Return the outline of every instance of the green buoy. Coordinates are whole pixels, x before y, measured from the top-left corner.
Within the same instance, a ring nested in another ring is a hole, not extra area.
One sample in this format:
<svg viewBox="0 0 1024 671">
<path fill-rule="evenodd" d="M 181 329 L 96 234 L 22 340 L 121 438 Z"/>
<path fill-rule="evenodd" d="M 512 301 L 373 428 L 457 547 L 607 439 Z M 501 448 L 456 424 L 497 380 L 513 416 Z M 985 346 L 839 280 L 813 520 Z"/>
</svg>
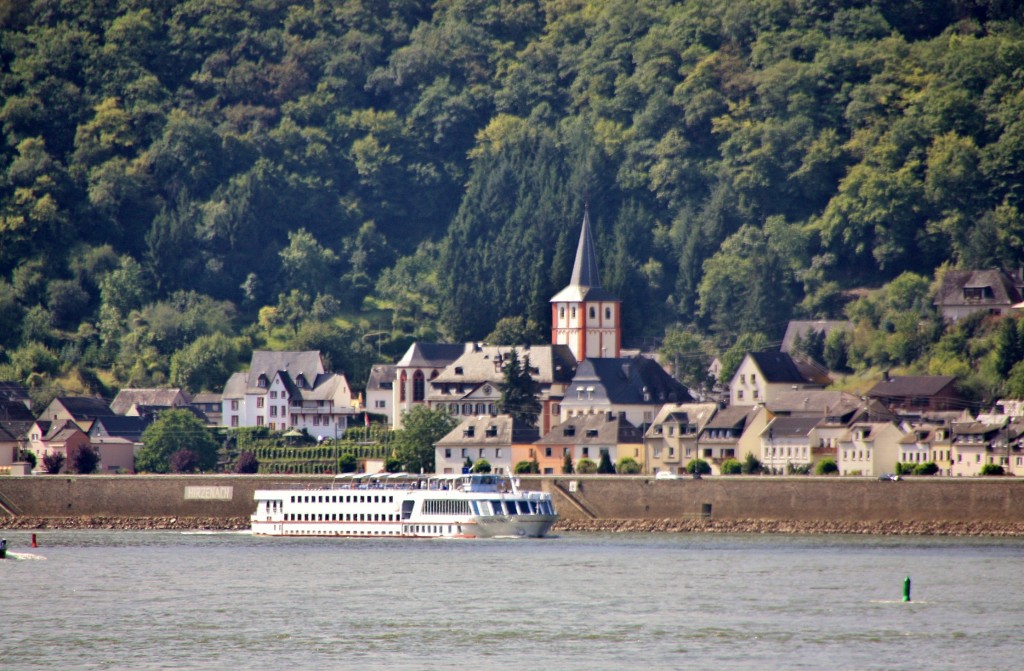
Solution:
<svg viewBox="0 0 1024 671">
<path fill-rule="evenodd" d="M 911 579 L 908 575 L 904 580 L 903 589 L 903 602 L 911 602 Z"/>
</svg>

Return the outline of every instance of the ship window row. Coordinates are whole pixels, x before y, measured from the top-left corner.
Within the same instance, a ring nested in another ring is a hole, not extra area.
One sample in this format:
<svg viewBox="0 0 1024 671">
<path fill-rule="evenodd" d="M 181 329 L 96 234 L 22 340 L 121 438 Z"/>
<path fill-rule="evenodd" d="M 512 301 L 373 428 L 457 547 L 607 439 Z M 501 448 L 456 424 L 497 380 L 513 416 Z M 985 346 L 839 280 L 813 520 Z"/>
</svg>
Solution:
<svg viewBox="0 0 1024 671">
<path fill-rule="evenodd" d="M 285 535 L 309 535 L 332 536 L 357 536 L 361 535 L 368 536 L 383 536 L 400 535 L 401 532 L 394 530 L 358 530 L 350 532 L 342 533 L 330 530 L 286 530 Z"/>
<path fill-rule="evenodd" d="M 362 513 L 348 513 L 344 514 L 336 513 L 292 513 L 285 516 L 286 521 L 356 521 L 360 522 L 383 521 L 398 521 L 398 514 Z"/>
<path fill-rule="evenodd" d="M 394 503 L 394 495 L 346 495 L 294 496 L 291 496 L 291 503 Z"/>
<path fill-rule="evenodd" d="M 548 515 L 554 514 L 550 501 L 502 500 L 472 500 L 471 503 L 473 515 L 529 515 L 533 514 Z"/>
<path fill-rule="evenodd" d="M 423 513 L 429 515 L 439 514 L 458 515 L 467 515 L 471 514 L 469 501 L 463 500 L 431 500 L 429 499 L 424 501 L 423 508 Z"/>
</svg>

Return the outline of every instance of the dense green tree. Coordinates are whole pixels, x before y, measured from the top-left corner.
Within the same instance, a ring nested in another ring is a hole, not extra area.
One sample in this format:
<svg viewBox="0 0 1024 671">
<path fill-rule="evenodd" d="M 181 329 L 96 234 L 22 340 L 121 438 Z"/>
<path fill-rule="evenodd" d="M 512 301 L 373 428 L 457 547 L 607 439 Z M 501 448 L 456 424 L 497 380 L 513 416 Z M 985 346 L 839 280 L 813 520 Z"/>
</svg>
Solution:
<svg viewBox="0 0 1024 671">
<path fill-rule="evenodd" d="M 396 456 L 401 460 L 405 471 L 413 473 L 433 473 L 435 460 L 434 448 L 437 442 L 446 435 L 457 425 L 457 421 L 444 410 L 431 409 L 424 405 L 417 405 L 402 415 L 402 429 L 396 432 L 394 443 Z"/>
<path fill-rule="evenodd" d="M 142 472 L 167 473 L 171 468 L 171 456 L 180 451 L 187 450 L 195 455 L 195 465 L 198 470 L 207 471 L 211 470 L 216 466 L 217 460 L 218 445 L 212 434 L 194 414 L 185 410 L 172 409 L 164 411 L 144 431 L 142 437 L 143 446 L 136 455 L 136 470 Z"/>
<path fill-rule="evenodd" d="M 223 333 L 214 333 L 198 337 L 194 342 L 181 348 L 172 355 L 170 363 L 170 381 L 173 386 L 195 391 L 221 389 L 230 375 L 235 372 L 241 363 L 248 360 L 251 353 L 248 348 Z"/>
<path fill-rule="evenodd" d="M 529 355 L 520 361 L 518 351 L 514 348 L 506 354 L 502 365 L 503 379 L 499 385 L 500 397 L 496 405 L 499 413 L 511 415 L 514 419 L 532 426 L 536 424 L 541 411 L 541 404 L 539 398 L 539 387 L 532 374 Z"/>
</svg>

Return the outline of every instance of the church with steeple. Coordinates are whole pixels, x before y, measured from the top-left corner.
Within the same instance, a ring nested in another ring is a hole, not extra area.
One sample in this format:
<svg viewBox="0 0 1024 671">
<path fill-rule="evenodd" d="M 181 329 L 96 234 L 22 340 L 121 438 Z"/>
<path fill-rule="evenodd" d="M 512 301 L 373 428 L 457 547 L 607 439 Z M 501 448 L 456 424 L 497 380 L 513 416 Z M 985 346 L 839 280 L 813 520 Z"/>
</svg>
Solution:
<svg viewBox="0 0 1024 671">
<path fill-rule="evenodd" d="M 618 358 L 621 353 L 621 301 L 601 286 L 596 250 L 589 220 L 589 211 L 585 211 L 574 266 L 569 284 L 551 299 L 552 313 L 552 345 L 568 345 L 578 362 L 591 358 Z"/>
</svg>

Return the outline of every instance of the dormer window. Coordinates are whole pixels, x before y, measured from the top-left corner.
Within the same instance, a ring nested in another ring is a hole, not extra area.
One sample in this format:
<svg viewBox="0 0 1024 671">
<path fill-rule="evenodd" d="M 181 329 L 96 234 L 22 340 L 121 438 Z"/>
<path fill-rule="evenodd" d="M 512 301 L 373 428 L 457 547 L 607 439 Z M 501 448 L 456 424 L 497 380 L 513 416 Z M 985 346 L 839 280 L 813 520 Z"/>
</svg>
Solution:
<svg viewBox="0 0 1024 671">
<path fill-rule="evenodd" d="M 265 374 L 260 374 L 257 381 L 258 387 L 263 388 L 268 387 L 268 379 Z"/>
<path fill-rule="evenodd" d="M 300 373 L 296 379 L 296 386 L 301 389 L 305 389 L 307 385 L 304 375 Z"/>
<path fill-rule="evenodd" d="M 486 437 L 496 437 L 498 433 L 497 427 L 492 425 L 487 428 L 486 433 Z"/>
</svg>

